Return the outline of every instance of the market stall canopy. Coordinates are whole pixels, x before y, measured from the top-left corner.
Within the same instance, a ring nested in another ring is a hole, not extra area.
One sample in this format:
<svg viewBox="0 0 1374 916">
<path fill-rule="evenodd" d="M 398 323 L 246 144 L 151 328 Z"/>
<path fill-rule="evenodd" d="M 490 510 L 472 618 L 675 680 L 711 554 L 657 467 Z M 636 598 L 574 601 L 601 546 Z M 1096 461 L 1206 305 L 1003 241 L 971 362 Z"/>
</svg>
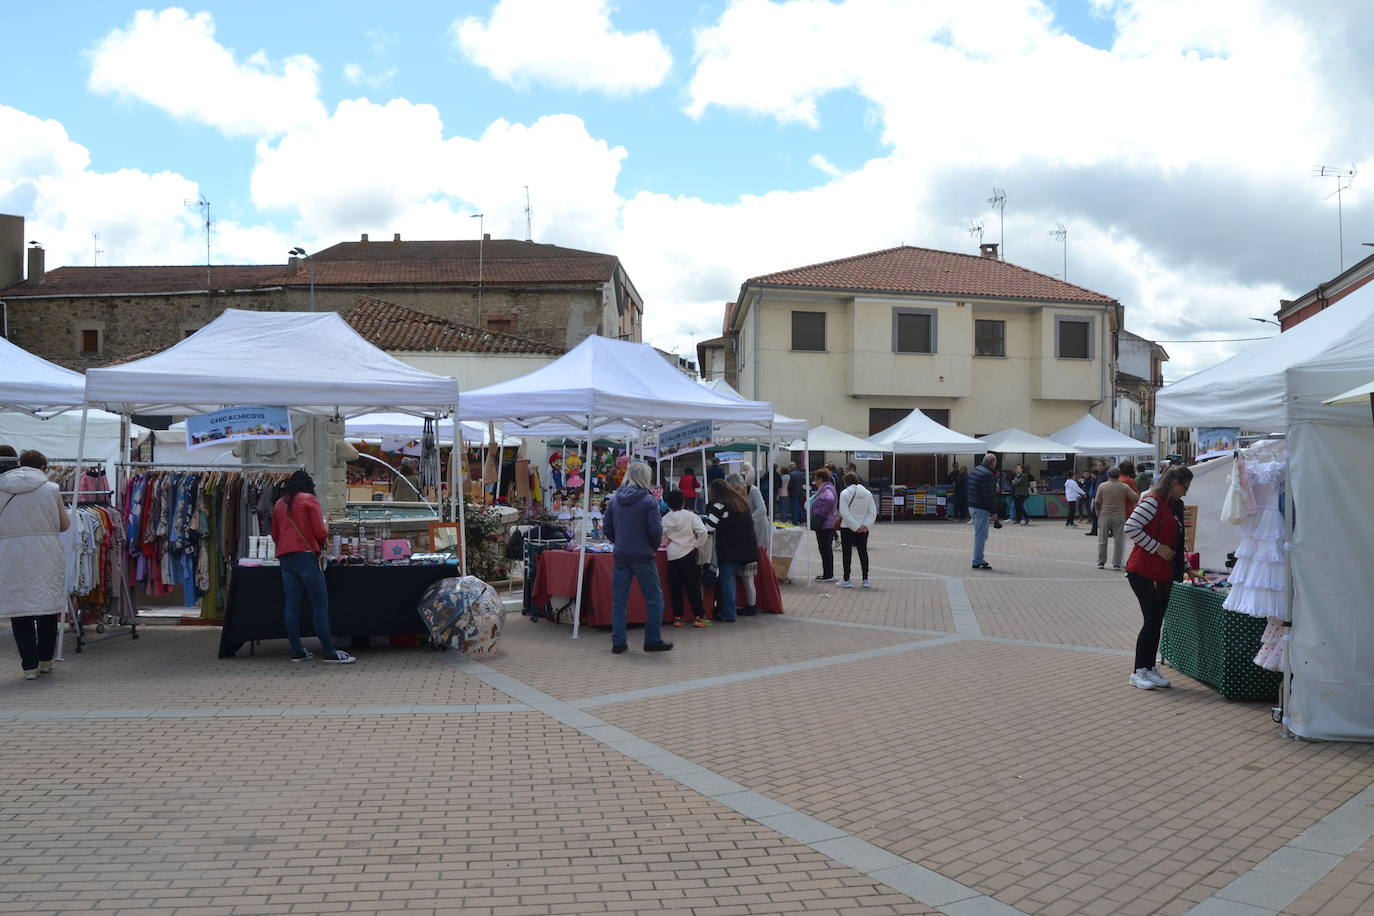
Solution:
<svg viewBox="0 0 1374 916">
<path fill-rule="evenodd" d="M 1099 457 L 1156 454 L 1156 446 L 1127 436 L 1101 422 L 1089 414 L 1085 414 L 1082 418 L 1047 438 L 1061 444 L 1063 451 L 1091 457 Z"/>
<path fill-rule="evenodd" d="M 85 379 L 83 375 L 45 360 L 0 337 L 0 409 L 30 413 L 46 413 L 59 412 L 81 406 L 84 402 Z"/>
<path fill-rule="evenodd" d="M 888 451 L 898 454 L 942 454 L 947 455 L 980 454 L 987 450 L 984 443 L 975 438 L 953 431 L 927 416 L 920 409 L 915 409 L 895 425 L 867 438 L 877 450 Z"/>
<path fill-rule="evenodd" d="M 774 441 L 783 441 L 805 436 L 807 432 L 807 422 L 803 419 L 797 419 L 774 413 L 773 417 L 772 436 Z M 760 432 L 756 423 L 744 424 L 723 422 L 716 424 L 716 436 L 719 441 L 758 438 Z M 701 382 L 703 386 L 719 395 L 741 402 L 748 400 L 723 379 L 714 379 L 707 382 Z"/>
<path fill-rule="evenodd" d="M 765 430 L 775 414 L 768 402 L 737 401 L 708 390 L 673 367 L 649 344 L 614 340 L 592 335 L 552 363 L 519 378 L 463 393 L 459 405 L 459 416 L 465 420 L 509 419 L 523 429 L 543 421 L 558 420 L 586 429 L 588 417 L 599 431 L 602 425 L 616 421 L 680 423 L 701 420 L 753 422 Z"/>
<path fill-rule="evenodd" d="M 1011 428 L 979 437 L 983 450 L 1003 454 L 1013 453 L 1026 454 L 1044 454 L 1071 453 L 1076 450 L 1067 447 L 1062 443 L 1049 438 L 1038 436 L 1017 428 Z"/>
<path fill-rule="evenodd" d="M 1282 431 L 1288 428 L 1296 399 L 1288 384 L 1287 373 L 1292 367 L 1325 358 L 1337 351 L 1355 355 L 1374 353 L 1374 287 L 1366 286 L 1269 340 L 1255 344 L 1227 360 L 1162 389 L 1157 395 L 1156 423 L 1162 426 L 1191 427 L 1208 426 L 1233 427 L 1261 431 Z M 1325 398 L 1354 384 L 1354 380 L 1333 377 L 1333 385 L 1319 396 L 1309 392 L 1303 395 L 1319 408 Z M 1339 420 L 1341 414 L 1322 411 L 1323 415 Z M 1339 411 L 1344 408 L 1333 405 L 1330 410 Z"/>
<path fill-rule="evenodd" d="M 1322 404 L 1331 405 L 1363 404 L 1369 401 L 1374 392 L 1374 380 L 1360 385 L 1333 398 L 1323 401 Z"/>
<path fill-rule="evenodd" d="M 71 411 L 47 417 L 9 411 L 0 411 L 0 443 L 8 444 L 19 451 L 33 449 L 43 453 L 52 462 L 70 461 L 76 458 L 80 443 L 81 411 Z M 85 456 L 92 461 L 112 463 L 122 458 L 125 446 L 121 440 L 122 418 L 116 414 L 91 409 L 87 416 Z M 147 432 L 140 427 L 130 426 L 130 436 L 137 437 Z"/>
<path fill-rule="evenodd" d="M 350 415 L 378 409 L 417 411 L 451 408 L 458 400 L 458 381 L 411 367 L 370 344 L 333 312 L 263 312 L 229 309 L 196 333 L 161 353 L 122 365 L 87 371 L 85 393 L 87 403 L 120 413 L 199 414 L 230 406 L 255 405 L 286 406 L 303 413 Z"/>
<path fill-rule="evenodd" d="M 353 439 L 380 438 L 387 436 L 410 436 L 419 437 L 423 432 L 424 418 L 404 413 L 390 413 L 382 412 L 364 414 L 348 418 L 345 422 L 345 437 Z M 462 424 L 464 441 L 472 444 L 486 443 L 489 431 L 485 424 L 468 421 Z M 453 419 L 445 418 L 438 423 L 438 439 L 441 445 L 450 445 L 453 441 Z M 521 440 L 508 437 L 503 437 L 498 426 L 498 439 L 509 445 L 519 445 Z"/>
<path fill-rule="evenodd" d="M 810 429 L 805 441 L 800 440 L 791 444 L 790 448 L 797 450 L 808 448 L 815 451 L 828 452 L 853 452 L 857 451 L 890 452 L 892 449 L 826 425 L 820 425 Z"/>
</svg>

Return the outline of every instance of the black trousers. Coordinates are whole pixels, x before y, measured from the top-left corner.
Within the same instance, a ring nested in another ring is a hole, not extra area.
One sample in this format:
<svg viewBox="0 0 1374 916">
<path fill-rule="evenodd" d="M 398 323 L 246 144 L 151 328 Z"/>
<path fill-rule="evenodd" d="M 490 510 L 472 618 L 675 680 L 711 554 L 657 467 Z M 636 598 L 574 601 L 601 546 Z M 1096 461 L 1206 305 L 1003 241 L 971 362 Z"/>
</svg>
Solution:
<svg viewBox="0 0 1374 916">
<path fill-rule="evenodd" d="M 868 580 L 869 562 L 867 547 L 869 536 L 867 531 L 861 533 L 845 528 L 840 528 L 840 535 L 842 554 L 842 560 L 843 580 L 848 581 L 851 575 L 851 552 L 856 549 L 859 557 L 862 579 Z"/>
<path fill-rule="evenodd" d="M 1076 515 L 1078 505 L 1078 501 L 1066 501 L 1067 503 L 1068 512 L 1066 520 L 1066 526 L 1071 526 L 1074 522 Z"/>
<path fill-rule="evenodd" d="M 55 614 L 48 615 L 13 617 L 10 620 L 14 636 L 21 659 L 21 665 L 24 670 L 29 671 L 38 668 L 40 663 L 52 660 L 55 652 L 58 630 L 59 617 Z"/>
<path fill-rule="evenodd" d="M 1127 573 L 1127 579 L 1140 604 L 1143 620 L 1136 644 L 1134 669 L 1155 668 L 1163 623 L 1173 583 L 1169 581 L 1162 582 L 1149 579 L 1134 573 Z"/>
<path fill-rule="evenodd" d="M 683 619 L 683 592 L 685 591 L 694 616 L 699 619 L 706 616 L 703 607 L 701 585 L 701 575 L 696 550 L 685 556 L 668 561 L 668 581 L 670 600 L 674 619 Z"/>
<path fill-rule="evenodd" d="M 834 577 L 834 567 L 833 546 L 835 534 L 835 529 L 816 530 L 816 539 L 822 562 L 822 578 L 828 579 Z"/>
<path fill-rule="evenodd" d="M 1013 495 L 1013 521 L 1019 521 L 1028 520 L 1026 513 L 1025 506 L 1028 496 L 1022 495 Z"/>
</svg>

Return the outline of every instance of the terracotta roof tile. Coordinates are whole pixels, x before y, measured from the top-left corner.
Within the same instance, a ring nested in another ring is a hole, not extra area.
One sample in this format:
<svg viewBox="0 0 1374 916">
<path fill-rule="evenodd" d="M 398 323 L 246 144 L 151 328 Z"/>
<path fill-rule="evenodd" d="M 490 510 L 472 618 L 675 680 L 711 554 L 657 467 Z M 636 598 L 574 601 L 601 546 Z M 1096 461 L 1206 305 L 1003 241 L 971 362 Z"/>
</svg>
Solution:
<svg viewBox="0 0 1374 916">
<path fill-rule="evenodd" d="M 752 278 L 745 284 L 843 290 L 1079 302 L 1109 304 L 1117 300 L 1091 290 L 994 258 L 908 246 L 894 248 L 782 271 Z"/>
<path fill-rule="evenodd" d="M 350 326 L 369 342 L 383 350 L 506 353 L 524 353 L 561 355 L 566 351 L 552 345 L 514 335 L 494 332 L 448 321 L 429 314 L 400 306 L 371 297 L 363 297 L 343 317 Z"/>
<path fill-rule="evenodd" d="M 134 295 L 138 294 L 203 292 L 206 288 L 206 267 L 191 266 L 94 267 L 62 267 L 46 272 L 42 283 L 22 282 L 0 292 L 0 298 L 18 298 L 42 296 Z M 286 268 L 281 265 L 214 265 L 210 271 L 211 287 L 217 290 L 243 290 L 282 285 Z"/>
</svg>

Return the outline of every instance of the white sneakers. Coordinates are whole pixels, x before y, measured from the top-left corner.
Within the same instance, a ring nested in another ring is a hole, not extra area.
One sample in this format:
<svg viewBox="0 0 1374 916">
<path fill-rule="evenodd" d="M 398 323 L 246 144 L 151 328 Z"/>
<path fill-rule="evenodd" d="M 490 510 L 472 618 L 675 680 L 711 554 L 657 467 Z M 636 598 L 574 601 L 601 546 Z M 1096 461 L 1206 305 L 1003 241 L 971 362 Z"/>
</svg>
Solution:
<svg viewBox="0 0 1374 916">
<path fill-rule="evenodd" d="M 1140 689 L 1168 688 L 1172 684 L 1159 673 L 1157 668 L 1139 668 L 1130 677 L 1130 684 Z"/>
<path fill-rule="evenodd" d="M 320 658 L 323 663 L 341 664 L 351 664 L 355 662 L 356 658 L 341 650 L 337 650 L 333 658 L 327 653 Z"/>
<path fill-rule="evenodd" d="M 838 587 L 845 588 L 854 588 L 853 583 L 849 579 L 845 579 L 838 583 Z"/>
<path fill-rule="evenodd" d="M 868 579 L 863 579 L 861 583 L 861 587 L 867 589 L 872 587 Z"/>
</svg>

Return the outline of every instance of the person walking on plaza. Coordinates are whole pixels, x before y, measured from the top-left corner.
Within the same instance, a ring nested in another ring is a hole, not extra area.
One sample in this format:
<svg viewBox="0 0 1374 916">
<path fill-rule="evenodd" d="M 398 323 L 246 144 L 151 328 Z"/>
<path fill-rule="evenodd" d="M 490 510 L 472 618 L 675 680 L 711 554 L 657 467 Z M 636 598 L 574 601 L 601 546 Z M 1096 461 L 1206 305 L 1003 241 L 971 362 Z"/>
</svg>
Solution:
<svg viewBox="0 0 1374 916">
<path fill-rule="evenodd" d="M 680 490 L 674 490 L 665 497 L 670 510 L 662 519 L 663 536 L 668 562 L 668 580 L 674 627 L 683 627 L 683 597 L 684 591 L 693 611 L 692 626 L 700 628 L 711 627 L 702 604 L 700 566 L 700 552 L 707 544 L 708 532 L 699 515 L 685 508 L 685 496 Z"/>
<path fill-rule="evenodd" d="M 1067 504 L 1067 512 L 1066 526 L 1076 528 L 1075 519 L 1078 507 L 1085 494 L 1081 485 L 1074 477 L 1070 476 L 1065 479 L 1065 500 Z"/>
<path fill-rule="evenodd" d="M 788 488 L 792 524 L 801 525 L 807 522 L 804 511 L 806 475 L 795 463 L 790 463 L 788 475 L 789 479 Z"/>
<path fill-rule="evenodd" d="M 716 620 L 733 623 L 739 613 L 751 617 L 757 610 L 751 606 L 739 610 L 736 603 L 737 576 L 752 563 L 757 569 L 758 554 L 752 518 L 748 503 L 738 490 L 721 479 L 712 482 L 708 490 L 709 502 L 705 522 L 715 533 L 715 551 L 718 574 Z"/>
<path fill-rule="evenodd" d="M 614 544 L 614 561 L 612 607 L 612 653 L 619 654 L 628 650 L 627 607 L 632 579 L 638 582 L 646 606 L 643 651 L 654 652 L 672 650 L 673 644 L 661 640 L 661 626 L 664 613 L 663 595 L 656 559 L 657 550 L 663 539 L 663 526 L 657 500 L 649 490 L 652 480 L 651 470 L 645 462 L 635 461 L 628 465 L 622 483 L 607 503 L 602 522 L 605 537 Z"/>
<path fill-rule="evenodd" d="M 758 488 L 752 482 L 754 470 L 746 461 L 742 466 L 743 473 L 733 473 L 726 476 L 725 482 L 746 498 L 749 509 L 756 546 L 766 546 L 769 526 L 765 504 Z M 741 564 L 738 573 L 744 588 L 744 609 L 738 612 L 753 617 L 757 604 L 756 578 L 758 571 L 757 553 L 751 561 Z"/>
<path fill-rule="evenodd" d="M 953 481 L 954 516 L 955 520 L 969 520 L 969 503 L 968 496 L 969 476 L 967 467 L 963 465 L 956 465 Z"/>
<path fill-rule="evenodd" d="M 57 485 L 48 481 L 46 457 L 31 449 L 18 456 L 18 467 L 7 462 L 0 466 L 13 468 L 0 475 L 0 618 L 8 618 L 20 656 L 23 679 L 30 680 L 52 671 L 60 618 L 67 607 L 65 556 L 60 534 L 72 525 Z M 13 458 L 13 449 L 5 446 L 6 458 Z"/>
<path fill-rule="evenodd" d="M 1087 493 L 1089 506 L 1092 511 L 1091 518 L 1091 530 L 1084 535 L 1095 537 L 1099 535 L 1099 518 L 1094 507 L 1096 495 L 1098 488 L 1109 479 L 1107 468 L 1099 466 L 1095 468 L 1087 489 Z"/>
<path fill-rule="evenodd" d="M 837 509 L 837 495 L 829 470 L 824 467 L 816 471 L 813 481 L 815 492 L 810 506 L 809 527 L 815 532 L 822 563 L 822 574 L 814 578 L 819 582 L 830 582 L 834 580 L 834 568 L 833 545 L 836 530 L 839 520 Z"/>
<path fill-rule="evenodd" d="M 271 531 L 281 572 L 284 598 L 283 613 L 292 662 L 302 662 L 314 657 L 301 643 L 300 606 L 303 597 L 307 597 L 313 609 L 313 626 L 321 647 L 321 660 L 328 663 L 351 664 L 356 658 L 335 647 L 331 628 L 326 581 L 318 560 L 328 536 L 312 478 L 304 469 L 291 474 L 283 486 L 284 494 L 274 505 Z"/>
<path fill-rule="evenodd" d="M 1124 531 L 1126 520 L 1132 513 L 1139 499 L 1131 488 L 1120 482 L 1120 470 L 1114 466 L 1108 470 L 1108 481 L 1097 488 L 1095 507 L 1100 527 L 1098 545 L 1097 568 L 1105 568 L 1108 538 L 1113 538 L 1113 569 L 1121 570 L 1125 536 Z"/>
<path fill-rule="evenodd" d="M 841 523 L 842 564 L 843 578 L 839 587 L 851 588 L 851 551 L 857 550 L 860 563 L 862 588 L 870 588 L 869 573 L 869 561 L 867 548 L 870 526 L 876 522 L 877 506 L 872 494 L 853 473 L 846 473 L 843 480 L 845 488 L 839 495 L 838 505 Z"/>
<path fill-rule="evenodd" d="M 1025 505 L 1030 493 L 1034 477 L 1021 465 L 1017 465 L 1011 482 L 1013 501 L 1013 522 L 1025 526 L 1029 526 L 1029 519 L 1026 513 Z"/>
<path fill-rule="evenodd" d="M 785 467 L 774 471 L 776 500 L 776 511 L 780 521 L 788 524 L 792 519 L 791 515 L 789 494 L 790 476 Z"/>
<path fill-rule="evenodd" d="M 1173 583 L 1181 579 L 1183 570 L 1184 532 L 1182 498 L 1188 491 L 1193 475 L 1187 467 L 1179 466 L 1167 469 L 1148 493 L 1141 498 L 1125 525 L 1125 533 L 1135 543 L 1126 567 L 1128 581 L 1138 600 L 1143 620 L 1136 644 L 1134 670 L 1129 679 L 1131 685 L 1144 690 L 1170 686 L 1170 682 L 1158 672 L 1157 659 L 1162 627 Z"/>
<path fill-rule="evenodd" d="M 988 452 L 980 463 L 969 475 L 968 488 L 968 503 L 974 529 L 972 569 L 988 570 L 992 568 L 985 560 L 985 547 L 989 523 L 997 523 L 999 498 L 996 485 L 997 455 Z"/>
</svg>

